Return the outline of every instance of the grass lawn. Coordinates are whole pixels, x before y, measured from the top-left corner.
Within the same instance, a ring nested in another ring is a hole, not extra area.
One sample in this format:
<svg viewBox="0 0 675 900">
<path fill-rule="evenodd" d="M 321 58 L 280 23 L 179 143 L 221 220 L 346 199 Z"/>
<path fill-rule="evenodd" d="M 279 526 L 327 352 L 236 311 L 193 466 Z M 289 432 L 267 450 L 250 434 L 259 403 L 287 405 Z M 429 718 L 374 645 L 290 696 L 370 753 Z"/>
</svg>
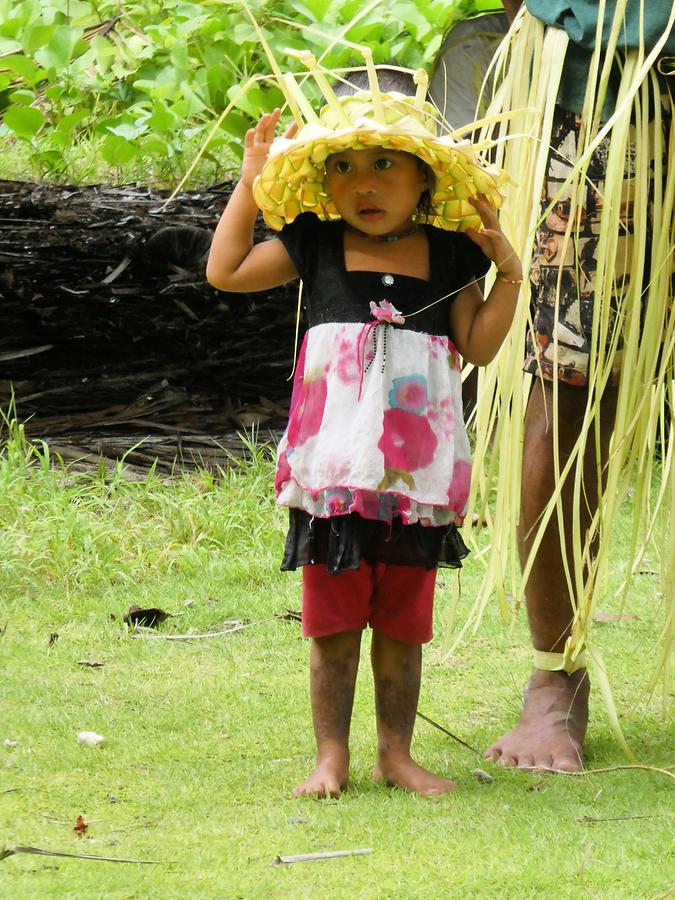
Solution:
<svg viewBox="0 0 675 900">
<path fill-rule="evenodd" d="M 121 475 L 77 476 L 52 467 L 45 453 L 29 449 L 15 430 L 0 460 L 0 849 L 26 845 L 51 850 L 158 861 L 158 865 L 125 864 L 19 854 L 0 861 L 0 897 L 212 898 L 666 897 L 675 883 L 672 845 L 674 781 L 664 773 L 633 769 L 567 777 L 500 770 L 419 719 L 413 748 L 420 763 L 458 780 L 459 790 L 440 799 L 424 800 L 370 782 L 375 745 L 372 688 L 365 637 L 352 730 L 351 787 L 339 801 L 291 800 L 289 791 L 312 767 L 314 750 L 307 691 L 308 643 L 301 638 L 299 623 L 276 615 L 299 607 L 300 574 L 278 572 L 286 519 L 272 504 L 272 462 L 261 452 L 248 466 L 217 477 L 201 472 L 165 483 L 151 474 L 143 483 L 129 483 Z M 479 749 L 514 724 L 529 666 L 524 612 L 509 630 L 492 609 L 477 636 L 444 660 L 442 626 L 458 574 L 444 571 L 439 580 L 436 639 L 426 649 L 420 711 Z M 673 763 L 673 730 L 645 689 L 663 613 L 654 577 L 641 575 L 621 621 L 597 621 L 594 636 L 605 657 L 625 735 L 642 763 L 663 768 Z M 121 618 L 129 606 L 160 607 L 172 614 L 154 634 L 218 632 L 228 620 L 242 620 L 246 627 L 229 635 L 183 642 L 132 636 Z M 590 770 L 625 764 L 598 695 L 592 710 L 586 761 Z M 277 855 L 372 848 L 369 855 L 274 866 Z M 467 607 L 483 573 L 474 555 L 461 573 L 462 606 Z M 104 734 L 105 746 L 93 750 L 77 744 L 78 731 Z M 612 589 L 598 605 L 603 612 L 617 612 Z M 485 784 L 472 773 L 478 765 L 494 778 Z M 89 827 L 80 838 L 73 830 L 79 815 Z M 616 585 L 625 573 L 617 553 Z M 617 526 L 628 531 L 631 509 Z M 96 668 L 81 665 L 83 659 L 104 663 Z"/>
</svg>

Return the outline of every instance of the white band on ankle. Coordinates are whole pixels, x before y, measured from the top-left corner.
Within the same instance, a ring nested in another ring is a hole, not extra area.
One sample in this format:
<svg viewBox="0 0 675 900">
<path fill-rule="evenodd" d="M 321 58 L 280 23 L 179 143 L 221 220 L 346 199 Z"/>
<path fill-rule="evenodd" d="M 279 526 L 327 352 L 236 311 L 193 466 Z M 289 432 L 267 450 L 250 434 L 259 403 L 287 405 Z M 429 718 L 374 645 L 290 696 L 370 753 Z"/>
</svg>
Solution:
<svg viewBox="0 0 675 900">
<path fill-rule="evenodd" d="M 568 674 L 571 674 L 587 665 L 587 654 L 583 649 L 573 658 L 568 646 L 563 653 L 557 653 L 534 650 L 533 653 L 535 667 L 545 671 L 564 671 Z"/>
</svg>

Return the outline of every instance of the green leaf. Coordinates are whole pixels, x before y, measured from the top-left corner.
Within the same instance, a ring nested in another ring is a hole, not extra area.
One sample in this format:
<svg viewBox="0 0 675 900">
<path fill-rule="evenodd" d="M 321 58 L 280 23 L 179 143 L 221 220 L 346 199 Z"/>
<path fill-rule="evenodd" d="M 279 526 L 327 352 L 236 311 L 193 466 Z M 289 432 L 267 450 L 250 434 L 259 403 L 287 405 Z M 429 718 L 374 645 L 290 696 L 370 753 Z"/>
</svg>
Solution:
<svg viewBox="0 0 675 900">
<path fill-rule="evenodd" d="M 57 133 L 60 133 L 69 137 L 79 124 L 88 116 L 88 112 L 84 109 L 81 108 L 76 111 L 59 117 L 57 124 Z"/>
<path fill-rule="evenodd" d="M 138 154 L 139 150 L 138 146 L 115 134 L 111 134 L 104 142 L 100 152 L 103 159 L 111 165 L 120 166 L 128 162 Z"/>
<path fill-rule="evenodd" d="M 4 114 L 4 124 L 11 130 L 21 139 L 30 140 L 42 126 L 45 122 L 45 118 L 41 111 L 35 108 L 20 106 L 14 106 L 6 110 Z"/>
<path fill-rule="evenodd" d="M 294 3 L 294 10 L 303 14 L 311 21 L 316 22 L 322 22 L 326 19 L 330 9 L 333 4 L 333 0 L 303 0 L 303 2 Z"/>
<path fill-rule="evenodd" d="M 242 110 L 255 120 L 259 119 L 262 114 L 272 109 L 269 99 L 266 94 L 261 88 L 256 85 L 252 85 L 248 89 L 245 94 L 239 97 L 234 105 L 238 108 Z M 228 89 L 227 94 L 230 102 L 240 90 L 240 85 L 234 85 Z"/>
<path fill-rule="evenodd" d="M 133 141 L 147 131 L 148 129 L 146 125 L 135 125 L 127 122 L 123 122 L 115 126 L 107 125 L 107 130 L 112 134 L 123 138 L 129 141 Z"/>
<path fill-rule="evenodd" d="M 67 25 L 61 25 L 55 28 L 48 45 L 35 53 L 34 58 L 46 69 L 54 68 L 58 71 L 64 68 L 72 58 L 87 49 L 88 45 L 81 38 L 82 31 L 78 28 L 73 28 Z"/>
<path fill-rule="evenodd" d="M 32 59 L 20 54 L 16 54 L 2 59 L 2 67 L 9 69 L 29 84 L 34 84 L 45 78 L 46 74 L 45 70 L 36 65 Z"/>
<path fill-rule="evenodd" d="M 35 51 L 44 46 L 50 41 L 55 31 L 55 27 L 50 25 L 37 25 L 25 30 L 22 37 L 22 46 L 25 53 L 31 55 L 35 53 Z"/>
<path fill-rule="evenodd" d="M 165 104 L 160 101 L 155 101 L 152 107 L 152 113 L 146 120 L 148 125 L 155 131 L 161 133 L 169 132 L 173 129 L 178 129 L 180 126 L 180 122 L 176 116 L 169 110 Z"/>
<path fill-rule="evenodd" d="M 233 109 L 221 124 L 221 128 L 230 135 L 240 140 L 243 140 L 245 133 L 251 126 L 250 119 L 239 112 Z"/>
<path fill-rule="evenodd" d="M 65 92 L 65 88 L 60 85 L 51 85 L 46 88 L 44 92 L 46 97 L 54 102 L 58 101 L 62 97 Z"/>
<path fill-rule="evenodd" d="M 20 33 L 25 27 L 25 20 L 17 17 L 13 18 L 8 18 L 3 21 L 0 21 L 0 37 L 11 38 L 17 38 Z"/>
<path fill-rule="evenodd" d="M 25 89 L 16 89 L 9 95 L 9 99 L 12 104 L 29 106 L 31 104 L 35 101 L 35 94 L 32 90 Z"/>
</svg>

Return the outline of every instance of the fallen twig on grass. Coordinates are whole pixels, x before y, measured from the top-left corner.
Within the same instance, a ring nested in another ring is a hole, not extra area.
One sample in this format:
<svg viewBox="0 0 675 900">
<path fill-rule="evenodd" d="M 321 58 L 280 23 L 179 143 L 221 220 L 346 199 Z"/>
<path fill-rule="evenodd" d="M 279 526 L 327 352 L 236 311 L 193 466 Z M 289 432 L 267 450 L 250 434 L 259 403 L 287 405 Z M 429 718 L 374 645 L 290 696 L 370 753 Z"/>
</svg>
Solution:
<svg viewBox="0 0 675 900">
<path fill-rule="evenodd" d="M 561 770 L 555 770 L 556 773 L 575 777 L 580 777 L 598 774 L 608 773 L 621 770 L 641 770 L 654 772 L 675 779 L 675 774 L 666 768 L 662 768 L 641 764 L 625 764 L 615 766 L 597 769 L 585 770 L 577 772 L 572 772 Z"/>
<path fill-rule="evenodd" d="M 284 864 L 289 864 L 313 861 L 334 858 L 339 858 L 360 855 L 365 855 L 374 852 L 373 848 L 366 848 L 362 849 L 339 851 L 332 851 L 286 856 L 276 856 L 272 864 L 276 866 Z"/>
<path fill-rule="evenodd" d="M 287 609 L 281 613 L 276 613 L 274 617 L 281 620 L 294 621 L 301 622 L 302 618 L 301 613 L 297 611 L 289 609 Z"/>
<path fill-rule="evenodd" d="M 187 640 L 210 638 L 225 636 L 237 632 L 249 626 L 254 623 L 248 623 L 238 622 L 235 626 L 226 630 L 201 634 L 172 634 L 154 633 L 138 632 L 130 633 L 131 638 L 156 639 L 182 641 Z"/>
<path fill-rule="evenodd" d="M 13 848 L 0 851 L 0 860 L 19 854 L 30 854 L 63 858 L 71 858 L 104 861 L 118 863 L 128 863 L 154 865 L 168 865 L 173 864 L 178 861 L 156 861 L 137 859 L 109 857 L 83 854 L 76 854 L 58 851 L 53 851 L 27 846 L 17 846 Z"/>
<path fill-rule="evenodd" d="M 631 815 L 597 818 L 585 815 L 578 819 L 579 823 L 595 824 L 607 822 L 611 822 L 631 820 L 639 820 L 646 819 L 663 818 L 663 815 Z"/>
<path fill-rule="evenodd" d="M 469 744 L 448 730 L 425 715 L 418 711 L 416 715 L 451 738 L 481 758 L 480 752 Z"/>
</svg>

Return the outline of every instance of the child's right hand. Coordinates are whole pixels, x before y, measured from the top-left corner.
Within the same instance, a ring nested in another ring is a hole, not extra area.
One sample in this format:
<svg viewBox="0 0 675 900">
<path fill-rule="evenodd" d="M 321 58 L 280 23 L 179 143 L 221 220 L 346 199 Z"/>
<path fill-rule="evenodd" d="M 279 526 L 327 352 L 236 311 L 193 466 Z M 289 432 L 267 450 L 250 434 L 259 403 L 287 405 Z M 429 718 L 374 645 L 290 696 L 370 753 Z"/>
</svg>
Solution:
<svg viewBox="0 0 675 900">
<path fill-rule="evenodd" d="M 271 112 L 263 115 L 255 126 L 246 132 L 244 144 L 244 154 L 241 171 L 240 182 L 248 188 L 251 189 L 255 179 L 262 169 L 266 161 L 275 136 L 275 130 L 282 111 L 278 108 Z M 292 138 L 297 131 L 297 124 L 293 123 L 286 130 L 283 137 Z"/>
</svg>

